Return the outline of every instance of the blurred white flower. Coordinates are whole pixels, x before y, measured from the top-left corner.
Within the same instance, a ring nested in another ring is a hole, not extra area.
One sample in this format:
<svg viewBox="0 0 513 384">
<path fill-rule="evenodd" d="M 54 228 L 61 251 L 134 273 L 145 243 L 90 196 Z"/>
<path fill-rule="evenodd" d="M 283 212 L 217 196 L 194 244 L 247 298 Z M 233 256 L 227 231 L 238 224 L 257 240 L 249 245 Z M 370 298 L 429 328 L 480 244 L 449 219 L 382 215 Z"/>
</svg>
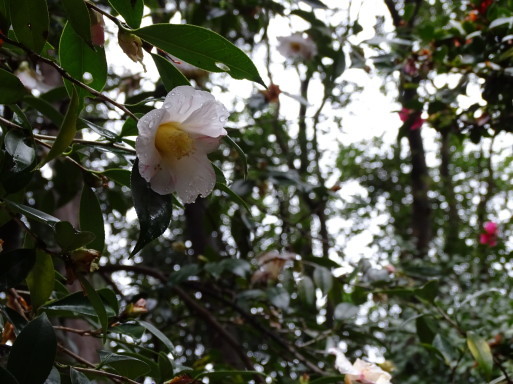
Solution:
<svg viewBox="0 0 513 384">
<path fill-rule="evenodd" d="M 207 155 L 218 148 L 221 137 L 227 134 L 224 125 L 228 118 L 229 114 L 225 107 L 208 92 L 196 90 L 190 86 L 180 86 L 175 88 L 167 95 L 162 108 L 151 111 L 142 117 L 138 123 L 139 136 L 136 141 L 136 150 L 139 161 L 139 171 L 142 177 L 150 183 L 152 189 L 156 192 L 163 195 L 175 192 L 184 203 L 193 203 L 199 195 L 205 197 L 212 192 L 216 179 L 216 175 Z"/>
<path fill-rule="evenodd" d="M 342 351 L 337 348 L 330 348 L 328 352 L 336 355 L 335 368 L 339 370 L 340 373 L 345 374 L 345 384 L 391 384 L 391 375 L 376 365 L 372 363 L 367 362 L 360 359 L 356 359 L 355 363 L 351 364 Z"/>
<path fill-rule="evenodd" d="M 292 35 L 285 37 L 278 37 L 279 44 L 277 50 L 285 57 L 294 60 L 311 60 L 317 53 L 317 46 L 310 37 L 304 37 L 302 33 L 296 33 Z"/>
</svg>

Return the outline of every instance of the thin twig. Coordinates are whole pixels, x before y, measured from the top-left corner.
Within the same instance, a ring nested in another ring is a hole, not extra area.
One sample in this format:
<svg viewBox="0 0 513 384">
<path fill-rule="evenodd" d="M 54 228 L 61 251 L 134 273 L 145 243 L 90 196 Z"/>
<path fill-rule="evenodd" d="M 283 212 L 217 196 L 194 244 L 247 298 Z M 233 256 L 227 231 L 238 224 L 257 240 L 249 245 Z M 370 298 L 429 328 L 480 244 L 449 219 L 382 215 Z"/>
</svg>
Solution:
<svg viewBox="0 0 513 384">
<path fill-rule="evenodd" d="M 98 335 L 103 331 L 99 330 L 85 330 L 67 327 L 54 325 L 53 328 L 56 330 L 73 333 L 83 336 L 96 336 Z"/>
<path fill-rule="evenodd" d="M 87 145 L 107 147 L 108 148 L 113 148 L 126 151 L 132 153 L 136 153 L 135 149 L 131 148 L 125 146 L 110 142 L 101 142 L 83 139 L 76 138 L 71 142 L 75 143 Z M 42 140 L 54 141 L 58 138 L 55 136 L 46 135 L 38 134 L 33 134 L 34 138 Z"/>
<path fill-rule="evenodd" d="M 107 377 L 111 379 L 116 382 L 124 382 L 132 384 L 141 384 L 136 381 L 130 379 L 126 377 L 108 372 L 91 368 L 73 367 L 73 369 L 83 372 L 95 374 Z"/>
<path fill-rule="evenodd" d="M 136 116 L 123 105 L 117 102 L 92 88 L 71 76 L 67 71 L 52 60 L 44 57 L 38 54 L 21 44 L 9 38 L 4 34 L 0 33 L 0 38 L 5 42 L 20 48 L 29 54 L 35 57 L 39 60 L 51 66 L 59 72 L 62 77 L 68 80 L 82 88 L 86 90 L 93 95 L 102 100 L 120 109 L 136 121 L 140 120 Z"/>
</svg>

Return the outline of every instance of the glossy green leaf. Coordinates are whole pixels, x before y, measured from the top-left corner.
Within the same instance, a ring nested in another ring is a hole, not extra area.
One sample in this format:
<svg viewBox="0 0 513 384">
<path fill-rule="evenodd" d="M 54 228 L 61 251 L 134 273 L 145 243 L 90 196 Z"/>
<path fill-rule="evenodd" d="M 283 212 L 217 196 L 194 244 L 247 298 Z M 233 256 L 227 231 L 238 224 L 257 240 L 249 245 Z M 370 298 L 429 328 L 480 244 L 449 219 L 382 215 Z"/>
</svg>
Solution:
<svg viewBox="0 0 513 384">
<path fill-rule="evenodd" d="M 4 141 L 5 149 L 12 157 L 14 165 L 11 170 L 12 172 L 17 173 L 22 171 L 34 165 L 36 157 L 36 152 L 32 145 L 32 140 L 18 130 L 9 130 L 5 136 Z"/>
<path fill-rule="evenodd" d="M 59 57 L 62 67 L 72 76 L 97 91 L 101 91 L 105 85 L 107 78 L 107 65 L 104 48 L 100 47 L 93 49 L 85 43 L 83 39 L 76 33 L 69 23 L 67 23 L 62 33 L 59 45 Z M 91 96 L 89 92 L 82 88 L 77 88 L 78 95 L 81 97 Z M 65 85 L 69 93 L 72 94 L 71 84 L 66 81 Z"/>
<path fill-rule="evenodd" d="M 62 154 L 70 145 L 75 137 L 77 129 L 77 120 L 80 112 L 79 107 L 79 99 L 78 94 L 74 87 L 72 87 L 72 97 L 58 134 L 56 139 L 46 157 L 41 161 L 41 166 Z"/>
<path fill-rule="evenodd" d="M 71 384 L 92 384 L 92 382 L 88 379 L 86 375 L 81 372 L 77 371 L 77 370 L 70 367 L 70 374 Z"/>
<path fill-rule="evenodd" d="M 238 153 L 239 157 L 238 158 L 242 163 L 243 172 L 244 180 L 247 176 L 248 170 L 247 157 L 245 153 L 242 149 L 230 136 L 227 135 L 223 137 L 224 141 L 234 150 Z"/>
<path fill-rule="evenodd" d="M 474 332 L 469 330 L 467 333 L 467 345 L 472 355 L 476 361 L 480 370 L 486 379 L 489 380 L 491 376 L 493 368 L 493 358 L 492 353 L 490 347 L 487 342 Z"/>
<path fill-rule="evenodd" d="M 298 290 L 299 298 L 308 306 L 313 306 L 315 303 L 315 288 L 312 280 L 307 276 L 303 276 L 301 280 L 299 281 L 298 286 Z"/>
<path fill-rule="evenodd" d="M 329 293 L 333 286 L 333 277 L 331 271 L 327 268 L 319 266 L 314 270 L 313 277 L 315 283 L 318 288 L 321 289 L 322 293 L 325 294 Z"/>
<path fill-rule="evenodd" d="M 103 175 L 107 177 L 117 183 L 123 186 L 130 187 L 130 184 L 131 172 L 127 170 L 121 169 L 109 169 L 102 172 L 100 173 Z"/>
<path fill-rule="evenodd" d="M 24 280 L 35 263 L 36 257 L 34 249 L 18 249 L 8 252 L 2 252 L 0 255 L 0 291 L 4 291 L 15 286 Z"/>
<path fill-rule="evenodd" d="M 144 0 L 108 0 L 112 6 L 125 20 L 128 25 L 132 28 L 139 28 L 143 14 L 144 6 Z"/>
<path fill-rule="evenodd" d="M 14 212 L 23 214 L 28 218 L 48 225 L 53 226 L 60 220 L 46 213 L 31 207 L 8 200 L 4 200 L 5 205 L 7 206 L 9 210 Z"/>
<path fill-rule="evenodd" d="M 48 254 L 42 251 L 38 250 L 36 254 L 35 264 L 28 275 L 26 281 L 29 288 L 31 301 L 32 306 L 37 309 L 47 301 L 53 291 L 55 282 L 55 272 L 52 257 Z"/>
<path fill-rule="evenodd" d="M 0 309 L 2 313 L 6 320 L 7 320 L 12 324 L 14 325 L 15 329 L 15 334 L 18 335 L 28 323 L 29 322 L 16 311 L 15 310 L 8 307 L 1 308 L 0 306 Z"/>
<path fill-rule="evenodd" d="M 68 22 L 70 23 L 74 30 L 87 44 L 91 45 L 91 24 L 88 9 L 83 0 L 62 0 L 62 5 L 66 13 Z"/>
<path fill-rule="evenodd" d="M 89 300 L 95 311 L 102 328 L 105 339 L 109 324 L 108 318 L 109 318 L 104 302 L 96 290 L 92 286 L 90 282 L 82 275 L 78 275 L 79 280 Z"/>
<path fill-rule="evenodd" d="M 152 190 L 149 184 L 142 177 L 139 172 L 138 165 L 138 160 L 135 161 L 132 171 L 131 180 L 132 196 L 136 212 L 139 220 L 140 228 L 139 238 L 134 249 L 131 253 L 132 256 L 138 252 L 147 244 L 161 235 L 168 227 L 171 220 L 172 212 L 172 207 L 171 200 L 169 195 L 161 195 Z"/>
<path fill-rule="evenodd" d="M 93 233 L 96 238 L 88 244 L 88 248 L 97 250 L 102 252 L 105 244 L 105 233 L 103 216 L 99 201 L 96 195 L 91 188 L 85 185 L 82 192 L 80 203 L 80 227 L 82 231 L 87 231 Z"/>
<path fill-rule="evenodd" d="M 430 280 L 420 288 L 415 290 L 415 294 L 416 296 L 428 301 L 429 302 L 433 302 L 434 300 L 438 294 L 438 290 L 439 284 L 438 280 Z"/>
<path fill-rule="evenodd" d="M 160 380 L 162 381 L 166 381 L 172 379 L 174 374 L 173 366 L 170 360 L 164 352 L 160 352 L 158 356 L 158 363 L 160 375 Z"/>
<path fill-rule="evenodd" d="M 190 83 L 187 79 L 170 61 L 163 57 L 159 55 L 155 54 L 151 54 L 165 88 L 169 92 L 174 88 L 181 85 L 190 85 Z"/>
<path fill-rule="evenodd" d="M 150 367 L 143 361 L 130 356 L 115 353 L 106 351 L 99 351 L 99 354 L 101 362 L 101 366 L 108 366 L 114 369 L 118 374 L 122 375 L 131 379 L 135 379 L 149 372 L 150 372 Z"/>
<path fill-rule="evenodd" d="M 46 380 L 53 366 L 57 345 L 57 340 L 52 325 L 44 313 L 25 326 L 18 336 L 13 345 L 8 359 L 7 368 L 16 378 L 20 384 L 43 384 Z"/>
<path fill-rule="evenodd" d="M 136 322 L 145 328 L 162 342 L 169 352 L 173 352 L 174 351 L 174 347 L 170 340 L 157 328 L 152 324 L 148 322 L 140 320 Z"/>
<path fill-rule="evenodd" d="M 37 53 L 41 52 L 47 40 L 49 32 L 49 15 L 46 0 L 16 0 L 10 2 L 10 15 L 13 30 L 17 40 L 24 45 Z"/>
<path fill-rule="evenodd" d="M 57 243 L 62 249 L 64 251 L 71 251 L 82 247 L 90 243 L 95 239 L 95 235 L 91 232 L 87 231 L 78 231 L 74 229 L 72 225 L 68 222 L 61 221 L 55 224 L 55 239 Z"/>
<path fill-rule="evenodd" d="M 8 371 L 4 368 L 1 365 L 0 367 L 0 383 L 5 384 L 19 384 L 15 377 Z"/>
<path fill-rule="evenodd" d="M 12 104 L 17 102 L 21 100 L 28 92 L 19 79 L 13 74 L 3 69 L 0 69 L 0 104 Z"/>
<path fill-rule="evenodd" d="M 124 124 L 123 125 L 120 135 L 120 137 L 133 136 L 137 136 L 138 134 L 137 123 L 133 118 L 129 117 L 130 118 L 126 119 Z"/>
<path fill-rule="evenodd" d="M 60 299 L 51 302 L 43 306 L 45 312 L 63 316 L 71 316 L 84 315 L 90 317 L 97 317 L 97 314 L 89 299 L 83 292 L 79 291 L 68 295 Z M 108 317 L 115 317 L 117 313 L 108 303 L 103 296 L 103 294 L 106 289 L 100 289 L 96 291 L 102 299 L 103 305 Z"/>
<path fill-rule="evenodd" d="M 240 49 L 223 37 L 212 31 L 198 26 L 183 24 L 155 24 L 133 31 L 133 33 L 166 52 L 202 69 L 213 72 L 226 72 L 235 79 L 247 79 L 265 85 L 251 59 Z"/>
</svg>

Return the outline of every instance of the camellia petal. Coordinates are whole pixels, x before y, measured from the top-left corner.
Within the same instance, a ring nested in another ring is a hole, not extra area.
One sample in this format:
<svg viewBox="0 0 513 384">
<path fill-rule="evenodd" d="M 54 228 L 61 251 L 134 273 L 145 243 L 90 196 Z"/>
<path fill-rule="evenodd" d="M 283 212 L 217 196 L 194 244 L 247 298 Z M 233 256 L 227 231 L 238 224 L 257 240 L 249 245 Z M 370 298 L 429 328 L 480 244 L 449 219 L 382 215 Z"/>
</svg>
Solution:
<svg viewBox="0 0 513 384">
<path fill-rule="evenodd" d="M 184 129 L 190 133 L 201 134 L 213 137 L 225 136 L 227 133 L 223 126 L 225 124 L 229 115 L 228 111 L 220 104 L 216 102 L 209 102 L 204 104 L 202 108 L 198 109 L 192 113 L 190 115 L 183 123 Z"/>
<path fill-rule="evenodd" d="M 193 155 L 178 160 L 176 165 L 174 168 L 174 175 L 176 179 L 176 192 L 180 198 L 185 203 L 191 203 L 195 201 L 198 196 L 205 197 L 211 193 L 215 185 L 216 177 L 215 172 L 210 162 L 205 154 L 198 151 L 198 152 Z"/>
<path fill-rule="evenodd" d="M 208 102 L 214 102 L 219 104 L 211 94 L 205 91 L 199 91 L 190 86 L 178 86 L 173 89 L 166 97 L 164 101 L 163 108 L 167 111 L 167 116 L 164 122 L 174 121 L 175 122 L 183 122 L 194 112 L 200 109 Z"/>
<path fill-rule="evenodd" d="M 139 158 L 139 172 L 144 179 L 149 182 L 152 189 L 156 192 L 163 195 L 175 192 L 184 203 L 193 203 L 198 196 L 205 197 L 212 192 L 215 185 L 216 175 L 207 155 L 218 148 L 222 136 L 226 135 L 226 131 L 223 126 L 229 115 L 225 107 L 207 92 L 195 90 L 192 86 L 180 86 L 172 90 L 166 98 L 162 108 L 150 112 L 140 119 L 138 125 L 139 135 L 136 142 L 136 151 Z"/>
</svg>

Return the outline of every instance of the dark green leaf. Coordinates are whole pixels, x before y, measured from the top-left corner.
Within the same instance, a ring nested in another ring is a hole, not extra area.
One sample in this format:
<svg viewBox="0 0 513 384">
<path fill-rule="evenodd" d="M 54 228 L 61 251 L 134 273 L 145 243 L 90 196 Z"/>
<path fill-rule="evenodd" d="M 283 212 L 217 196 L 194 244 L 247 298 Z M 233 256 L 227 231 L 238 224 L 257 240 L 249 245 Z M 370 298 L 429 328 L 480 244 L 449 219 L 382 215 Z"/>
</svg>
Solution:
<svg viewBox="0 0 513 384">
<path fill-rule="evenodd" d="M 68 316 L 84 315 L 91 317 L 97 317 L 97 314 L 89 299 L 85 295 L 83 292 L 79 291 L 68 295 L 60 299 L 50 302 L 43 307 L 45 312 L 54 313 L 57 315 Z M 117 315 L 116 311 L 112 308 L 104 298 L 102 298 L 103 306 L 109 318 Z M 100 289 L 97 291 L 101 298 L 105 289 Z"/>
<path fill-rule="evenodd" d="M 130 184 L 131 172 L 127 170 L 121 169 L 109 169 L 102 172 L 100 173 L 103 175 L 123 186 L 130 187 Z"/>
<path fill-rule="evenodd" d="M 438 280 L 431 280 L 425 284 L 420 288 L 415 290 L 415 292 L 414 292 L 416 296 L 428 301 L 429 302 L 433 302 L 436 297 L 438 294 L 438 288 L 439 284 Z"/>
<path fill-rule="evenodd" d="M 12 26 L 17 40 L 24 45 L 37 53 L 40 53 L 46 42 L 49 32 L 49 17 L 47 5 L 45 0 L 16 0 L 10 2 L 10 13 Z"/>
<path fill-rule="evenodd" d="M 155 326 L 148 322 L 139 320 L 138 323 L 145 328 L 156 337 L 165 345 L 169 352 L 173 352 L 174 351 L 174 347 L 170 340 L 157 328 Z"/>
<path fill-rule="evenodd" d="M 7 368 L 16 378 L 20 384 L 43 384 L 47 378 L 52 368 L 56 352 L 57 340 L 52 325 L 44 313 L 25 326 L 18 336 L 13 345 L 8 359 Z"/>
<path fill-rule="evenodd" d="M 76 90 L 72 85 L 72 97 L 58 134 L 56 139 L 46 157 L 41 162 L 40 167 L 63 153 L 73 141 L 75 137 L 77 129 L 77 120 L 80 112 L 79 105 L 79 98 Z"/>
<path fill-rule="evenodd" d="M 31 303 L 35 310 L 45 303 L 49 298 L 54 289 L 55 277 L 55 272 L 52 257 L 48 254 L 39 250 L 36 253 L 36 257 L 34 266 L 31 270 L 26 279 L 30 292 Z"/>
<path fill-rule="evenodd" d="M 200 267 L 196 264 L 189 264 L 182 266 L 179 270 L 174 272 L 170 274 L 168 281 L 170 285 L 177 285 L 184 281 L 188 280 L 190 277 L 198 275 L 200 271 Z"/>
<path fill-rule="evenodd" d="M 70 367 L 70 372 L 71 384 L 91 384 L 92 382 L 88 379 L 86 375 L 81 372 L 77 371 L 77 370 Z"/>
<path fill-rule="evenodd" d="M 1 365 L 0 367 L 0 383 L 5 384 L 19 384 L 15 377 L 8 371 L 4 368 Z"/>
<path fill-rule="evenodd" d="M 25 88 L 21 82 L 16 76 L 9 72 L 3 69 L 0 69 L 0 104 L 12 104 L 17 102 L 21 100 L 28 92 Z"/>
<path fill-rule="evenodd" d="M 65 27 L 62 33 L 59 46 L 59 56 L 62 67 L 71 75 L 75 78 L 82 81 L 90 87 L 97 91 L 101 91 L 105 85 L 107 78 L 107 65 L 104 48 L 96 46 L 94 50 L 86 44 L 83 40 L 68 23 Z M 82 88 L 76 89 L 80 97 L 91 96 L 89 92 Z M 65 82 L 68 93 L 71 93 L 71 83 Z"/>
<path fill-rule="evenodd" d="M 0 30 L 5 31 L 9 31 L 11 23 L 10 22 L 9 0 L 0 0 Z"/>
<path fill-rule="evenodd" d="M 28 322 L 28 321 L 17 312 L 11 308 L 7 307 L 2 308 L 0 307 L 4 316 L 10 323 L 14 325 L 15 329 L 15 334 L 18 335 Z"/>
<path fill-rule="evenodd" d="M 467 345 L 471 353 L 478 364 L 478 366 L 481 371 L 486 379 L 489 380 L 491 376 L 493 368 L 493 358 L 490 347 L 486 341 L 479 336 L 473 331 L 469 331 L 467 334 Z"/>
<path fill-rule="evenodd" d="M 4 141 L 5 149 L 12 157 L 14 165 L 11 171 L 17 173 L 22 171 L 34 164 L 36 157 L 35 149 L 31 146 L 32 140 L 28 138 L 19 130 L 10 130 L 5 136 Z"/>
<path fill-rule="evenodd" d="M 34 208 L 21 204 L 16 203 L 8 200 L 4 200 L 4 202 L 9 209 L 10 210 L 25 215 L 27 218 L 41 222 L 48 225 L 53 226 L 60 220 Z"/>
<path fill-rule="evenodd" d="M 138 240 L 134 249 L 131 253 L 132 256 L 138 252 L 147 244 L 161 235 L 168 227 L 171 220 L 172 212 L 172 207 L 171 200 L 169 195 L 161 195 L 152 190 L 149 184 L 142 177 L 139 172 L 138 165 L 138 160 L 135 161 L 132 171 L 131 180 L 132 196 L 136 212 L 139 220 L 140 228 L 140 232 Z"/>
<path fill-rule="evenodd" d="M 109 318 L 105 305 L 97 291 L 93 288 L 89 281 L 82 275 L 78 275 L 79 280 L 89 300 L 95 311 L 102 328 L 104 335 L 105 339 L 107 331 L 109 325 L 108 316 Z"/>
<path fill-rule="evenodd" d="M 97 250 L 102 253 L 104 246 L 105 238 L 104 221 L 100 205 L 96 194 L 86 185 L 85 185 L 82 192 L 80 203 L 80 227 L 82 231 L 88 231 L 94 234 L 95 238 L 88 244 L 88 248 Z"/>
<path fill-rule="evenodd" d="M 241 50 L 223 37 L 210 30 L 198 26 L 183 24 L 154 24 L 132 32 L 144 40 L 173 55 L 191 64 L 208 71 L 215 72 L 228 72 L 234 79 L 247 79 L 265 85 L 251 59 Z"/>
<path fill-rule="evenodd" d="M 74 30 L 87 44 L 91 45 L 91 23 L 88 9 L 83 0 L 62 0 L 62 5 L 67 16 L 67 18 Z"/>
<path fill-rule="evenodd" d="M 133 118 L 129 117 L 125 122 L 123 125 L 120 135 L 120 137 L 133 136 L 137 136 L 138 134 L 137 123 Z"/>
<path fill-rule="evenodd" d="M 123 355 L 111 352 L 103 351 L 99 351 L 99 354 L 101 362 L 101 366 L 107 365 L 112 368 L 116 371 L 121 375 L 125 376 L 131 379 L 137 378 L 149 372 L 151 368 L 145 362 L 130 356 Z"/>
<path fill-rule="evenodd" d="M 0 291 L 4 291 L 15 286 L 26 278 L 34 264 L 36 259 L 35 249 L 17 249 L 12 251 L 0 253 Z"/>
<path fill-rule="evenodd" d="M 151 54 L 165 88 L 169 92 L 174 88 L 181 85 L 191 85 L 187 79 L 173 64 L 163 57 L 156 54 Z"/>
<path fill-rule="evenodd" d="M 55 239 L 57 243 L 62 249 L 64 251 L 71 251 L 82 247 L 87 244 L 91 243 L 95 239 L 95 235 L 91 232 L 85 231 L 78 231 L 74 229 L 72 225 L 68 222 L 63 222 L 55 223 Z"/>
<path fill-rule="evenodd" d="M 243 150 L 240 147 L 230 136 L 227 135 L 223 137 L 223 138 L 228 145 L 238 153 L 240 161 L 242 162 L 242 164 L 244 179 L 245 177 L 246 179 L 248 170 L 247 157 Z"/>
<path fill-rule="evenodd" d="M 436 328 L 434 323 L 432 319 L 426 316 L 421 316 L 416 319 L 416 328 L 418 337 L 421 342 L 427 344 L 432 344 L 433 340 L 436 335 Z"/>
<path fill-rule="evenodd" d="M 132 28 L 139 28 L 143 14 L 144 4 L 144 0 L 108 0 L 112 6 L 125 20 L 128 25 Z"/>
<path fill-rule="evenodd" d="M 173 366 L 170 360 L 164 352 L 160 352 L 158 356 L 158 363 L 160 374 L 160 381 L 165 381 L 169 380 L 174 377 L 173 376 Z"/>
</svg>

